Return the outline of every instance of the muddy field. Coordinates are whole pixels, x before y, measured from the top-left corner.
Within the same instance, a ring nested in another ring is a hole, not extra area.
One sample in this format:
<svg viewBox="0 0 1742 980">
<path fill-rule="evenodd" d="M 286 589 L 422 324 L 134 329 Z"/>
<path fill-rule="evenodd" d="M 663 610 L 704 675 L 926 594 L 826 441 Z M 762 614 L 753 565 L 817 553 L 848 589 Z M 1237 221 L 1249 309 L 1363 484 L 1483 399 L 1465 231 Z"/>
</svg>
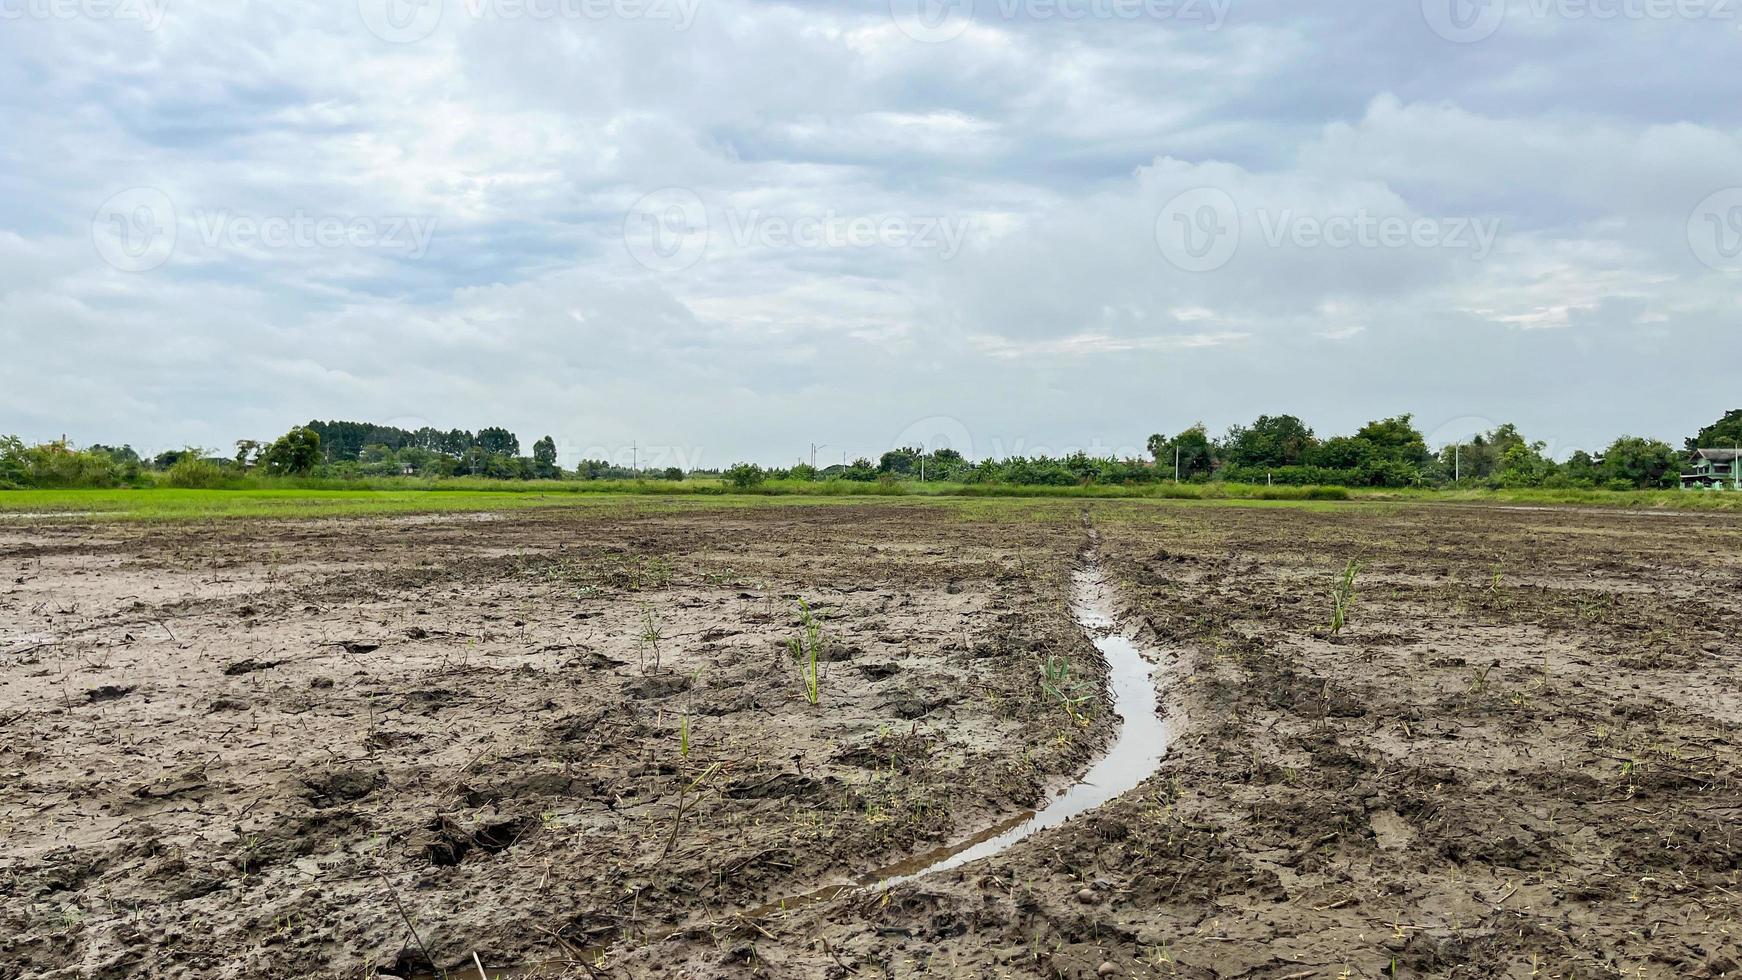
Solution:
<svg viewBox="0 0 1742 980">
<path fill-rule="evenodd" d="M 706 507 L 657 501 L 602 508 L 426 518 L 0 527 L 0 977 L 361 977 L 517 965 L 538 975 L 720 977 L 1632 977 L 1741 976 L 1737 726 L 1742 705 L 1742 522 L 1726 517 L 1436 506 L 1235 507 L 1124 502 L 983 502 Z M 1089 561 L 1113 584 L 1122 627 L 1152 657 L 1171 740 L 1158 772 L 1114 802 L 964 868 L 814 904 L 780 903 L 967 837 L 1052 799 L 1117 736 L 1101 658 L 1071 617 L 1072 573 Z M 1331 634 L 1332 588 L 1350 560 L 1361 562 L 1346 626 Z"/>
</svg>

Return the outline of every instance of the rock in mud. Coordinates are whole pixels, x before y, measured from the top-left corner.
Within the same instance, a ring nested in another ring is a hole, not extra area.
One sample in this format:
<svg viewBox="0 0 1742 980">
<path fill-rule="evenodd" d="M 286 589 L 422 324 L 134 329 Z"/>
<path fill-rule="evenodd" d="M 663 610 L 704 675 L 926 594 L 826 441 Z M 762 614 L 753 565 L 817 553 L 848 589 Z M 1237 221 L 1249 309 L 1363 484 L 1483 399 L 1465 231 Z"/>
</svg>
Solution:
<svg viewBox="0 0 1742 980">
<path fill-rule="evenodd" d="M 226 667 L 223 672 L 227 676 L 239 676 L 254 672 L 270 669 L 281 665 L 284 661 L 266 661 L 251 659 L 244 659 Z"/>
<path fill-rule="evenodd" d="M 120 699 L 135 691 L 135 686 L 104 685 L 86 692 L 86 698 L 89 703 L 98 703 Z"/>
<path fill-rule="evenodd" d="M 385 775 L 378 770 L 359 768 L 342 768 L 315 780 L 304 781 L 317 805 L 331 805 L 341 802 L 354 801 L 368 796 L 385 783 Z"/>
<path fill-rule="evenodd" d="M 688 690 L 691 686 L 691 680 L 688 676 L 673 674 L 656 674 L 635 678 L 625 683 L 622 689 L 624 696 L 639 699 L 656 699 L 668 697 Z"/>
</svg>

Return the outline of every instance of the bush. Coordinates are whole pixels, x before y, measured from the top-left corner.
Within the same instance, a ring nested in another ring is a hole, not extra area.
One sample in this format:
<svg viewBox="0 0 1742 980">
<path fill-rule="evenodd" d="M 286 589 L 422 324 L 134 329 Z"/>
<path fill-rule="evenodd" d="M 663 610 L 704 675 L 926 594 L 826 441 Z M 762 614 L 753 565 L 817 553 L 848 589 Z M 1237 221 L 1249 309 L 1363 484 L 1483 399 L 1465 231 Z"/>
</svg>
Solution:
<svg viewBox="0 0 1742 980">
<path fill-rule="evenodd" d="M 0 437 L 0 487 L 23 488 L 27 487 L 65 489 L 76 488 L 110 488 L 138 478 L 138 461 L 122 462 L 104 450 L 72 450 L 64 441 L 26 447 L 16 436 Z"/>
<path fill-rule="evenodd" d="M 182 455 L 164 476 L 162 483 L 170 487 L 186 489 L 219 489 L 231 481 L 226 470 L 209 460 L 202 458 L 195 452 L 189 452 Z"/>
<path fill-rule="evenodd" d="M 766 475 L 763 469 L 758 465 L 750 463 L 738 463 L 726 470 L 723 474 L 723 478 L 728 484 L 736 489 L 743 490 L 759 486 L 764 482 Z"/>
</svg>

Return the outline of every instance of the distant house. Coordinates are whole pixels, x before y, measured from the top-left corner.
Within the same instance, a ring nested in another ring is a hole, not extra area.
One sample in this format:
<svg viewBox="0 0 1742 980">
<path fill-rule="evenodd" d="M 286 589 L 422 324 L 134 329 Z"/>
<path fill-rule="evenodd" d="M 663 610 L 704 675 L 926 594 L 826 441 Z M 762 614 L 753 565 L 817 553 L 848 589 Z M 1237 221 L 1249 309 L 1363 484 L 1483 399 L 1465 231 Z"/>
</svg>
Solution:
<svg viewBox="0 0 1742 980">
<path fill-rule="evenodd" d="M 1697 490 L 1725 489 L 1742 490 L 1742 481 L 1738 474 L 1738 457 L 1742 455 L 1742 449 L 1697 449 L 1694 455 L 1694 465 L 1692 471 L 1681 475 L 1681 488 Z"/>
</svg>

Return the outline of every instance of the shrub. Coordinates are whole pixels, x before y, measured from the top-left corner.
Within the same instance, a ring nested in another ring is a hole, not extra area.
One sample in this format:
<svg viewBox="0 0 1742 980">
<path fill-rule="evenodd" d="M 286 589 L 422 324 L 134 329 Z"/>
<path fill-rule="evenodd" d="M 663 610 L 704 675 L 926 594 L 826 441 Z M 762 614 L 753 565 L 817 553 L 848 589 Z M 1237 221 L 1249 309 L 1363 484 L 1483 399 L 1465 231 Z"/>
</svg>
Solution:
<svg viewBox="0 0 1742 980">
<path fill-rule="evenodd" d="M 214 489 L 223 487 L 229 480 L 229 476 L 224 469 L 211 461 L 203 458 L 194 450 L 182 455 L 165 475 L 162 481 L 167 486 L 186 489 Z"/>
<path fill-rule="evenodd" d="M 108 450 L 73 450 L 64 441 L 26 447 L 16 436 L 0 437 L 0 487 L 75 488 L 102 488 L 118 486 L 128 479 L 138 478 L 137 461 L 130 464 L 117 460 Z"/>
<path fill-rule="evenodd" d="M 759 465 L 741 462 L 729 468 L 723 473 L 723 477 L 728 484 L 736 489 L 743 490 L 759 486 L 764 482 L 766 475 L 763 469 Z"/>
</svg>

